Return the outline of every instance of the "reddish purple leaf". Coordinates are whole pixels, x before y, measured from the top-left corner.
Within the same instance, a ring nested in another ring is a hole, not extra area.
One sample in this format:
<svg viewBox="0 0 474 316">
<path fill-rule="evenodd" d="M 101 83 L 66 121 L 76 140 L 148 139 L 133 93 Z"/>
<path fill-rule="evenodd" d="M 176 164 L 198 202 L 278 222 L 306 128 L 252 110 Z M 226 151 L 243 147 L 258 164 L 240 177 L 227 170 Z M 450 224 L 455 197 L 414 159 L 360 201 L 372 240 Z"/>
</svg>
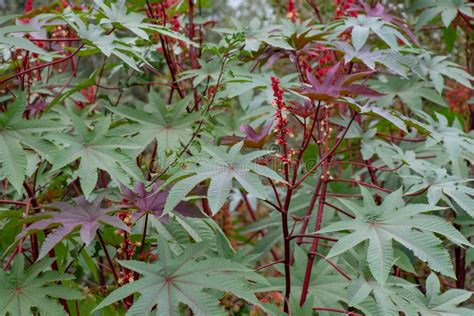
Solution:
<svg viewBox="0 0 474 316">
<path fill-rule="evenodd" d="M 273 120 L 272 120 L 265 123 L 261 128 L 256 130 L 249 125 L 243 124 L 240 126 L 240 130 L 245 134 L 245 137 L 233 136 L 226 136 L 222 138 L 221 143 L 223 145 L 232 145 L 241 141 L 245 141 L 244 142 L 245 147 L 258 148 L 262 148 L 262 147 L 270 137 L 271 135 L 270 131 L 273 124 Z"/>
<path fill-rule="evenodd" d="M 132 220 L 135 221 L 147 213 L 152 213 L 156 218 L 166 222 L 168 221 L 169 217 L 168 215 L 163 215 L 164 206 L 169 193 L 170 188 L 169 186 L 165 189 L 160 191 L 159 188 L 162 185 L 163 181 L 158 181 L 152 185 L 151 190 L 147 191 L 144 183 L 140 182 L 136 184 L 134 190 L 132 190 L 124 186 L 122 188 L 123 193 L 122 195 L 123 205 L 127 207 L 132 207 L 138 209 L 133 214 Z M 185 201 L 183 201 L 176 206 L 174 210 L 179 214 L 188 217 L 203 217 L 202 212 L 194 205 Z"/>
<path fill-rule="evenodd" d="M 369 77 L 374 71 L 368 71 L 346 74 L 342 61 L 342 59 L 329 69 L 329 71 L 321 78 L 317 78 L 309 71 L 307 71 L 307 77 L 312 87 L 304 86 L 300 92 L 312 100 L 325 101 L 334 99 L 351 94 L 366 96 L 377 97 L 382 95 L 374 90 L 351 83 L 360 79 Z"/>
<path fill-rule="evenodd" d="M 74 199 L 75 205 L 70 204 L 63 202 L 53 202 L 48 207 L 60 209 L 60 212 L 52 211 L 43 213 L 39 216 L 31 216 L 34 217 L 42 217 L 47 216 L 48 218 L 39 220 L 31 225 L 25 230 L 20 233 L 16 238 L 19 239 L 36 230 L 43 230 L 52 227 L 58 227 L 51 231 L 46 238 L 42 246 L 38 259 L 42 258 L 64 238 L 75 229 L 79 228 L 80 232 L 80 237 L 85 244 L 89 245 L 95 237 L 97 231 L 101 222 L 129 232 L 129 227 L 122 222 L 118 217 L 109 215 L 115 209 L 101 209 L 102 196 L 97 197 L 92 203 L 89 203 L 84 196 L 80 196 Z"/>
</svg>

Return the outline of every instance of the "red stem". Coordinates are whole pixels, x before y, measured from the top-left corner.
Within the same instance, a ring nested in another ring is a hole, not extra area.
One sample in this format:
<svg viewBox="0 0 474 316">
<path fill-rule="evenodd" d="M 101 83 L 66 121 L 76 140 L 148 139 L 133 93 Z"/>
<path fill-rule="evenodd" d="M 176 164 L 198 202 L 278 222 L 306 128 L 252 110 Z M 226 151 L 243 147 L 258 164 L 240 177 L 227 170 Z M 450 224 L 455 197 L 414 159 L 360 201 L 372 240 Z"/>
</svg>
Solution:
<svg viewBox="0 0 474 316">
<path fill-rule="evenodd" d="M 361 314 L 344 310 L 335 308 L 329 308 L 317 307 L 313 307 L 313 310 L 318 311 L 329 311 L 337 313 L 346 314 L 352 316 L 364 316 Z"/>
<path fill-rule="evenodd" d="M 323 255 L 319 253 L 315 252 L 313 254 L 323 259 L 327 262 L 339 273 L 345 278 L 350 281 L 352 281 L 352 278 L 339 267 L 332 261 L 329 259 L 328 259 Z"/>
<path fill-rule="evenodd" d="M 85 45 L 84 43 L 83 43 L 72 53 L 66 57 L 43 64 L 39 65 L 38 66 L 29 68 L 10 76 L 0 81 L 0 85 L 12 79 L 37 70 L 63 62 L 68 60 L 74 57 Z"/>
</svg>

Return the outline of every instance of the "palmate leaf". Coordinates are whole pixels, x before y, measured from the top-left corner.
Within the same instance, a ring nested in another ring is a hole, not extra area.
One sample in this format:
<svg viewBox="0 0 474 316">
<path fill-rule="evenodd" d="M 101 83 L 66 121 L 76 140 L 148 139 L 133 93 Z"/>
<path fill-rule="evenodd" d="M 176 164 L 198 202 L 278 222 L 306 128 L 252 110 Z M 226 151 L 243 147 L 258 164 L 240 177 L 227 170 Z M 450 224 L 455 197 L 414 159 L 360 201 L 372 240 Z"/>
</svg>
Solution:
<svg viewBox="0 0 474 316">
<path fill-rule="evenodd" d="M 109 110 L 118 115 L 128 119 L 136 123 L 121 126 L 110 131 L 113 135 L 120 136 L 137 134 L 136 140 L 143 148 L 155 140 L 157 141 L 157 148 L 159 152 L 163 153 L 167 150 L 177 150 L 183 145 L 189 142 L 193 133 L 192 125 L 199 117 L 199 113 L 188 114 L 185 110 L 192 100 L 192 96 L 185 98 L 170 106 L 166 106 L 165 102 L 161 100 L 156 92 L 152 91 L 149 95 L 149 103 L 146 110 L 136 109 L 126 105 L 115 107 L 110 107 Z"/>
<path fill-rule="evenodd" d="M 394 15 L 390 14 L 386 8 L 380 3 L 377 3 L 373 6 L 368 3 L 364 1 L 360 0 L 353 8 L 347 11 L 358 11 L 362 10 L 366 16 L 371 17 L 377 17 L 386 22 L 396 25 L 400 29 L 404 31 L 414 43 L 418 44 L 417 40 L 415 36 L 407 24 L 404 20 Z"/>
<path fill-rule="evenodd" d="M 426 296 L 419 295 L 421 300 L 424 304 L 423 308 L 419 311 L 422 316 L 441 315 L 454 315 L 465 316 L 472 315 L 472 309 L 459 307 L 459 305 L 468 300 L 472 296 L 472 292 L 460 289 L 450 289 L 441 294 L 441 286 L 438 277 L 432 272 L 426 280 Z"/>
<path fill-rule="evenodd" d="M 132 49 L 134 46 L 127 43 L 126 39 L 119 38 L 113 33 L 109 33 L 100 25 L 86 22 L 82 20 L 83 15 L 80 16 L 75 14 L 68 6 L 63 13 L 64 14 L 63 19 L 85 42 L 99 49 L 105 56 L 109 57 L 113 55 L 115 56 L 124 62 L 131 68 L 137 71 L 140 71 L 138 63 L 144 59 Z"/>
<path fill-rule="evenodd" d="M 422 309 L 423 304 L 419 296 L 420 292 L 413 284 L 403 279 L 393 276 L 389 276 L 387 280 L 383 285 L 369 278 L 360 277 L 352 281 L 348 287 L 348 295 L 349 305 L 359 308 L 369 315 L 378 316 L 378 315 L 391 316 L 399 316 L 401 311 L 406 315 L 419 315 L 416 313 Z"/>
<path fill-rule="evenodd" d="M 473 17 L 472 9 L 469 5 L 467 1 L 461 0 L 418 0 L 414 5 L 414 9 L 423 9 L 417 21 L 416 25 L 416 29 L 419 29 L 426 24 L 433 20 L 436 16 L 440 15 L 443 23 L 445 27 L 448 27 L 458 14 L 458 11 L 467 16 Z"/>
<path fill-rule="evenodd" d="M 387 76 L 383 80 L 371 81 L 369 86 L 378 91 L 382 91 L 385 95 L 377 99 L 378 104 L 383 107 L 388 107 L 394 105 L 394 99 L 397 98 L 413 111 L 418 110 L 422 108 L 423 103 L 423 99 L 427 100 L 436 104 L 443 106 L 447 106 L 446 102 L 438 92 L 431 87 L 433 87 L 431 83 L 419 80 L 415 78 L 408 79 L 404 79 L 394 76 Z"/>
<path fill-rule="evenodd" d="M 342 60 L 333 65 L 325 75 L 320 79 L 316 78 L 309 70 L 306 74 L 310 83 L 310 86 L 305 85 L 302 89 L 297 91 L 310 98 L 311 100 L 326 101 L 337 99 L 350 94 L 372 97 L 379 97 L 384 95 L 376 91 L 363 85 L 353 83 L 356 82 L 355 81 L 370 77 L 373 73 L 373 71 L 368 71 L 349 74 L 345 73 L 343 68 L 341 68 L 343 63 Z"/>
<path fill-rule="evenodd" d="M 194 244 L 185 249 L 181 255 L 172 257 L 169 245 L 160 238 L 159 247 L 160 258 L 157 262 L 152 264 L 135 261 L 120 261 L 121 266 L 139 273 L 143 276 L 137 281 L 128 284 L 114 291 L 95 308 L 97 310 L 138 292 L 140 296 L 128 311 L 127 315 L 149 314 L 156 307 L 155 315 L 167 315 L 172 316 L 179 315 L 178 308 L 180 303 L 188 305 L 196 316 L 219 315 L 225 315 L 225 311 L 218 305 L 218 297 L 205 291 L 207 288 L 232 293 L 236 296 L 254 304 L 260 306 L 247 280 L 265 284 L 265 279 L 248 268 L 240 264 L 227 259 L 204 256 L 211 246 L 213 242 L 202 242 Z"/>
<path fill-rule="evenodd" d="M 402 196 L 402 191 L 398 190 L 386 196 L 381 205 L 376 205 L 371 194 L 362 186 L 361 191 L 364 197 L 362 206 L 353 201 L 342 199 L 338 200 L 349 210 L 355 214 L 355 219 L 345 220 L 329 225 L 318 232 L 322 234 L 341 231 L 352 231 L 351 233 L 340 238 L 330 251 L 327 257 L 332 257 L 342 253 L 354 247 L 361 242 L 368 240 L 367 260 L 371 273 L 378 282 L 383 285 L 387 279 L 394 260 L 392 241 L 395 241 L 410 250 L 421 260 L 427 262 L 431 269 L 442 273 L 447 276 L 454 277 L 453 267 L 448 252 L 441 246 L 441 240 L 437 238 L 435 234 L 443 236 L 455 243 L 461 245 L 471 246 L 464 236 L 455 229 L 447 222 L 437 216 L 424 214 L 433 211 L 441 210 L 442 208 L 425 204 L 411 204 L 405 205 Z"/>
<path fill-rule="evenodd" d="M 407 117 L 403 115 L 399 112 L 395 110 L 391 109 L 383 108 L 374 104 L 368 103 L 362 106 L 360 105 L 354 100 L 350 98 L 343 98 L 357 113 L 364 115 L 376 116 L 384 119 L 388 121 L 401 130 L 408 132 L 407 126 L 410 126 L 418 128 L 422 128 L 421 124 L 418 124 L 414 119 Z"/>
<path fill-rule="evenodd" d="M 287 50 L 294 50 L 294 48 L 290 45 L 285 37 L 281 35 L 279 31 L 282 27 L 281 25 L 276 25 L 272 24 L 268 25 L 263 25 L 259 19 L 255 18 L 250 21 L 249 25 L 245 25 L 235 18 L 231 18 L 231 20 L 234 25 L 234 29 L 216 29 L 220 32 L 226 34 L 243 34 L 245 37 L 245 44 L 244 49 L 250 51 L 257 51 L 263 43 L 270 46 Z"/>
<path fill-rule="evenodd" d="M 43 213 L 39 216 L 40 220 L 35 222 L 17 236 L 17 240 L 26 236 L 35 231 L 44 230 L 53 226 L 59 226 L 52 231 L 46 238 L 41 248 L 39 255 L 39 260 L 43 257 L 69 234 L 79 227 L 81 240 L 88 246 L 95 237 L 97 231 L 102 223 L 104 223 L 125 231 L 129 232 L 129 227 L 126 225 L 117 217 L 109 215 L 115 209 L 101 209 L 101 204 L 104 197 L 98 196 L 91 204 L 86 200 L 84 196 L 74 198 L 75 206 L 64 202 L 54 202 L 48 206 L 59 209 L 59 212 L 51 212 Z M 33 219 L 35 216 L 31 216 Z"/>
<path fill-rule="evenodd" d="M 23 183 L 27 170 L 27 155 L 24 147 L 31 148 L 46 160 L 51 161 L 56 148 L 53 144 L 41 138 L 39 135 L 44 132 L 58 130 L 62 128 L 62 124 L 53 121 L 46 117 L 39 119 L 31 119 L 27 120 L 23 118 L 23 114 L 26 108 L 26 93 L 21 93 L 12 104 L 10 104 L 5 112 L 0 113 L 0 157 L 1 169 L 8 180 L 18 192 L 21 192 Z"/>
<path fill-rule="evenodd" d="M 398 45 L 397 41 L 399 40 L 410 46 L 409 40 L 399 31 L 395 25 L 380 18 L 380 17 L 361 15 L 356 16 L 358 17 L 350 17 L 334 22 L 332 26 L 334 39 L 342 33 L 351 28 L 352 42 L 356 50 L 360 50 L 366 43 L 371 33 L 376 35 L 392 49 L 396 50 L 398 49 Z"/>
<path fill-rule="evenodd" d="M 417 173 L 415 174 L 402 176 L 404 183 L 409 189 L 408 194 L 418 192 L 422 190 L 427 190 L 427 195 L 428 201 L 431 205 L 435 205 L 442 201 L 446 202 L 448 205 L 453 206 L 453 202 L 472 217 L 474 217 L 474 189 L 468 186 L 469 180 L 465 180 L 458 176 L 449 175 L 445 169 L 425 162 L 425 163 L 416 165 L 408 163 L 409 167 Z M 457 208 L 451 207 L 455 210 Z"/>
<path fill-rule="evenodd" d="M 269 168 L 251 161 L 272 152 L 269 151 L 254 151 L 244 155 L 239 154 L 244 142 L 240 142 L 231 147 L 227 153 L 217 147 L 203 146 L 203 153 L 208 154 L 195 158 L 192 163 L 192 166 L 169 179 L 165 184 L 166 185 L 179 179 L 170 191 L 165 207 L 164 214 L 168 213 L 198 184 L 206 179 L 210 179 L 210 184 L 208 189 L 207 196 L 212 213 L 217 213 L 227 199 L 232 188 L 232 180 L 235 178 L 246 191 L 261 199 L 266 199 L 268 192 L 261 182 L 259 175 L 278 181 L 285 182 L 276 172 Z"/>
<path fill-rule="evenodd" d="M 133 12 L 127 12 L 126 2 L 116 2 L 118 3 L 110 2 L 108 6 L 101 0 L 96 0 L 94 1 L 100 9 L 101 13 L 105 14 L 105 18 L 101 19 L 99 23 L 102 24 L 114 24 L 114 26 L 125 28 L 129 30 L 138 36 L 144 39 L 148 39 L 148 34 L 142 29 L 146 26 L 142 21 L 147 17 L 144 15 L 139 13 Z"/>
<path fill-rule="evenodd" d="M 163 35 L 171 37 L 184 42 L 189 45 L 197 46 L 199 45 L 191 41 L 185 36 L 177 32 L 175 32 L 165 26 L 145 23 L 146 15 L 136 12 L 131 12 L 127 9 L 126 2 L 119 1 L 113 2 L 111 1 L 106 4 L 101 0 L 94 0 L 100 9 L 100 11 L 105 17 L 101 19 L 99 23 L 100 25 L 107 24 L 111 24 L 117 28 L 124 28 L 129 30 L 142 39 L 146 40 L 150 39 L 146 31 L 150 31 L 159 33 Z"/>
<path fill-rule="evenodd" d="M 459 65 L 447 59 L 447 56 L 433 56 L 429 53 L 425 53 L 420 55 L 418 59 L 421 68 L 425 75 L 429 76 L 435 87 L 437 91 L 441 94 L 443 90 L 444 86 L 444 77 L 447 77 L 453 80 L 458 82 L 467 87 L 472 89 L 471 81 L 474 80 L 474 77 L 467 72 Z"/>
<path fill-rule="evenodd" d="M 344 42 L 335 42 L 333 45 L 338 49 L 344 52 L 344 61 L 346 64 L 352 61 L 356 61 L 361 62 L 374 71 L 376 70 L 376 65 L 379 64 L 384 66 L 393 73 L 406 78 L 409 71 L 412 71 L 416 73 L 421 73 L 421 69 L 418 61 L 415 56 L 408 54 L 404 54 L 392 49 L 383 49 L 371 50 L 367 46 L 357 51 L 351 44 Z"/>
<path fill-rule="evenodd" d="M 33 308 L 43 315 L 51 316 L 62 315 L 67 315 L 57 298 L 61 298 L 71 300 L 78 300 L 83 298 L 82 293 L 75 289 L 62 285 L 57 284 L 57 282 L 75 279 L 73 275 L 60 273 L 55 271 L 49 271 L 48 268 L 55 259 L 49 258 L 37 262 L 25 270 L 24 267 L 24 257 L 20 255 L 16 257 L 10 274 L 0 269 L 0 315 L 21 316 L 29 316 L 33 314 Z"/>
<path fill-rule="evenodd" d="M 452 164 L 452 173 L 459 176 L 463 176 L 462 169 L 462 165 L 465 164 L 465 160 L 470 161 L 474 161 L 474 139 L 469 135 L 465 133 L 459 121 L 455 119 L 452 124 L 449 124 L 447 117 L 439 113 L 435 112 L 435 118 L 423 112 L 419 111 L 417 113 L 421 119 L 422 125 L 430 134 L 425 144 L 425 147 L 432 150 L 437 150 L 440 155 L 446 155 Z"/>
<path fill-rule="evenodd" d="M 164 207 L 170 188 L 166 188 L 160 191 L 160 187 L 163 183 L 163 181 L 158 181 L 152 185 L 150 191 L 147 191 L 144 182 L 138 182 L 135 186 L 134 191 L 124 186 L 122 188 L 123 193 L 121 196 L 123 202 L 122 205 L 126 207 L 136 208 L 138 210 L 133 213 L 132 220 L 135 221 L 145 214 L 150 213 L 154 215 L 158 219 L 164 220 L 165 222 L 170 218 L 167 215 L 163 216 Z M 174 209 L 176 213 L 180 214 L 187 217 L 202 217 L 203 215 L 199 208 L 189 202 L 183 201 L 178 204 Z"/>
<path fill-rule="evenodd" d="M 49 55 L 46 51 L 35 45 L 34 43 L 23 37 L 24 33 L 29 32 L 35 32 L 36 30 L 30 26 L 24 25 L 16 25 L 12 26 L 8 26 L 0 27 L 0 46 L 6 46 L 10 48 L 17 49 L 21 49 L 29 51 L 35 53 L 45 55 Z"/>
<path fill-rule="evenodd" d="M 111 177 L 119 182 L 129 185 L 134 181 L 143 181 L 143 176 L 133 157 L 143 148 L 132 139 L 124 137 L 117 137 L 111 136 L 108 132 L 111 121 L 110 117 L 105 117 L 95 124 L 93 129 L 89 128 L 79 117 L 72 113 L 70 113 L 76 134 L 68 134 L 50 133 L 44 137 L 56 143 L 62 147 L 61 153 L 57 158 L 53 160 L 54 169 L 57 170 L 79 159 L 80 163 L 77 173 L 80 179 L 80 184 L 85 196 L 88 197 L 95 187 L 98 177 L 98 169 L 107 171 Z"/>
</svg>

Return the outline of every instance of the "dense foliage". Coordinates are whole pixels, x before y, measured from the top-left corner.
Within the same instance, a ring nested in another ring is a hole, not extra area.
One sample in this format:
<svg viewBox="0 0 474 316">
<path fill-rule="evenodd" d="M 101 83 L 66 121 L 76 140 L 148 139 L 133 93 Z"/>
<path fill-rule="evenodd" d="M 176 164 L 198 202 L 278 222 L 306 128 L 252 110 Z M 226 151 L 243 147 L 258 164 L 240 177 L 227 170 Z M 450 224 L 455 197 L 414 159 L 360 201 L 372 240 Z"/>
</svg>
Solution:
<svg viewBox="0 0 474 316">
<path fill-rule="evenodd" d="M 474 159 L 474 104 L 471 84 L 474 70 L 473 7 L 469 0 L 379 1 L 267 1 L 262 19 L 220 15 L 218 2 L 203 0 L 148 0 L 40 1 L 26 0 L 20 13 L 0 16 L 0 264 L 0 315 L 338 315 L 473 315 L 471 292 L 474 288 L 472 238 L 474 234 L 474 189 L 471 185 Z M 236 0 L 235 7 L 254 4 Z"/>
</svg>

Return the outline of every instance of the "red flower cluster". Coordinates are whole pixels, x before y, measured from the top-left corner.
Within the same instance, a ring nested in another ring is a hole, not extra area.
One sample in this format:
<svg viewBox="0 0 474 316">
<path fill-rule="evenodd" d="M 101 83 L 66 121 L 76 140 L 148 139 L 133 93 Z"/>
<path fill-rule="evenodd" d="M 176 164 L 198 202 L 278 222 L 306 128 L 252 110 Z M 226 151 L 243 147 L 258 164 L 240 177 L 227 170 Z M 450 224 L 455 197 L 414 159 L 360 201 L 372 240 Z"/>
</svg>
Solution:
<svg viewBox="0 0 474 316">
<path fill-rule="evenodd" d="M 167 24 L 172 30 L 177 32 L 181 28 L 181 24 L 179 20 L 180 13 L 176 13 L 171 16 L 165 11 L 178 3 L 178 0 L 166 0 L 161 3 L 155 3 L 149 4 L 153 12 L 152 13 L 147 10 L 148 17 L 154 16 L 158 18 L 160 22 L 158 23 L 162 24 Z M 175 40 L 169 37 L 169 40 L 173 42 Z M 156 39 L 158 39 L 158 34 L 155 35 Z"/>
<path fill-rule="evenodd" d="M 304 72 L 309 72 L 313 73 L 318 78 L 323 77 L 336 62 L 334 52 L 329 49 L 323 45 L 318 44 L 315 48 L 311 49 L 309 53 L 305 55 L 300 57 L 300 61 Z M 313 63 L 314 61 L 317 65 L 313 67 L 310 63 Z"/>
<path fill-rule="evenodd" d="M 461 84 L 454 82 L 448 82 L 448 86 L 450 86 L 450 89 L 446 89 L 445 96 L 448 103 L 451 111 L 461 114 L 465 114 L 469 113 L 469 100 L 474 96 L 474 92 L 470 89 Z"/>
<path fill-rule="evenodd" d="M 80 92 L 86 101 L 85 102 L 81 101 L 75 101 L 75 103 L 77 107 L 82 109 L 95 102 L 96 94 L 96 87 L 94 86 L 90 86 L 86 88 L 81 90 Z"/>
<path fill-rule="evenodd" d="M 295 2 L 294 0 L 290 0 L 288 1 L 287 12 L 287 17 L 294 23 L 296 22 L 298 17 L 298 13 L 296 9 Z"/>
<path fill-rule="evenodd" d="M 276 111 L 274 117 L 276 123 L 275 130 L 278 134 L 277 139 L 277 143 L 283 146 L 284 150 L 283 151 L 284 153 L 281 158 L 282 162 L 286 164 L 290 162 L 290 160 L 287 154 L 287 142 L 286 138 L 289 133 L 288 125 L 288 121 L 286 117 L 283 112 L 286 108 L 283 100 L 283 96 L 284 90 L 280 88 L 280 83 L 277 77 L 271 77 L 274 100 L 273 106 L 276 106 Z"/>
<path fill-rule="evenodd" d="M 334 21 L 335 20 L 339 19 L 345 16 L 348 16 L 357 17 L 357 12 L 352 10 L 348 10 L 353 6 L 355 0 L 336 0 L 336 5 L 337 5 L 334 17 Z"/>
</svg>

